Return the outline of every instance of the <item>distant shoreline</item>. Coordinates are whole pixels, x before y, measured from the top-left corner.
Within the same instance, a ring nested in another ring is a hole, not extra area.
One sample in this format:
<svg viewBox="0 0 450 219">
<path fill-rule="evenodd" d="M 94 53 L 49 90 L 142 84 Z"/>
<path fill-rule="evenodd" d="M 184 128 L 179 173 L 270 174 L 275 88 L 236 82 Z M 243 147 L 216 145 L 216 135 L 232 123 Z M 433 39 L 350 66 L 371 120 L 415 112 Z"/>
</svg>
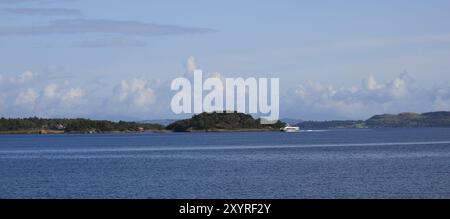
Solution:
<svg viewBox="0 0 450 219">
<path fill-rule="evenodd" d="M 92 133 L 86 132 L 68 132 L 57 130 L 46 130 L 42 132 L 44 130 L 30 130 L 8 131 L 0 131 L 0 135 L 29 135 L 27 134 L 34 135 L 45 135 L 50 134 L 48 135 L 77 134 L 91 135 L 94 134 L 138 134 L 143 133 L 141 134 L 150 133 L 195 133 L 218 132 L 279 132 L 279 130 L 261 129 L 214 129 L 212 130 L 191 130 L 179 132 L 170 130 L 156 130 L 134 131 L 115 131 L 93 132 Z"/>
<path fill-rule="evenodd" d="M 189 119 L 178 120 L 166 126 L 159 124 L 131 122 L 122 121 L 114 122 L 105 120 L 73 119 L 44 119 L 35 117 L 15 119 L 0 118 L 0 135 L 5 134 L 73 134 L 126 133 L 143 133 L 147 132 L 152 133 L 187 132 L 268 132 L 279 131 L 288 124 L 278 120 L 271 124 L 265 124 L 259 119 L 255 119 L 250 115 L 236 112 L 232 113 L 227 113 L 213 112 L 211 113 L 203 113 L 196 115 Z M 390 114 L 376 115 L 366 120 L 346 120 L 324 121 L 305 121 L 292 125 L 299 126 L 301 130 L 353 129 L 399 128 L 450 128 L 450 112 L 444 111 L 418 114 L 416 113 L 402 113 L 394 115 Z"/>
<path fill-rule="evenodd" d="M 223 129 L 219 130 L 195 130 L 183 131 L 161 130 L 148 130 L 140 132 L 134 131 L 117 131 L 97 132 L 93 133 L 79 132 L 68 132 L 53 130 L 48 130 L 45 134 L 37 130 L 11 131 L 1 131 L 0 136 L 5 135 L 83 135 L 122 134 L 139 134 L 162 133 L 221 133 L 246 132 L 250 133 L 255 132 L 281 132 L 280 130 L 260 129 L 231 129 L 229 130 Z M 318 129 L 301 129 L 300 132 L 309 132 L 345 130 L 369 130 L 392 129 L 424 129 L 443 128 L 450 129 L 450 127 L 380 127 L 372 128 L 364 127 L 362 128 L 340 128 Z"/>
<path fill-rule="evenodd" d="M 46 134 L 52 135 L 56 135 L 69 134 L 67 135 L 74 134 L 83 134 L 87 135 L 94 134 L 125 134 L 129 133 L 129 134 L 150 133 L 169 133 L 173 131 L 165 130 L 155 130 L 135 131 L 112 131 L 92 132 L 68 132 L 61 130 L 18 130 L 16 131 L 0 131 L 0 135 L 25 135 L 29 134 L 36 135 L 40 134 L 41 135 L 48 135 Z"/>
</svg>

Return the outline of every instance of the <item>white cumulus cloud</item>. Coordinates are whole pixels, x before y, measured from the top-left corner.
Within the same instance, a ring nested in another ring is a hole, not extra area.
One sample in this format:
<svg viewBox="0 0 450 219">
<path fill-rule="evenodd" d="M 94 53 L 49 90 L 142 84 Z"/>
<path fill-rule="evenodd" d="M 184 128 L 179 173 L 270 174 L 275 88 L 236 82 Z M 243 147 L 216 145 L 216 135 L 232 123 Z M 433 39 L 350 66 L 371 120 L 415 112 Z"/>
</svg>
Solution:
<svg viewBox="0 0 450 219">
<path fill-rule="evenodd" d="M 115 94 L 118 100 L 119 104 L 123 104 L 128 108 L 134 111 L 138 111 L 140 112 L 149 110 L 151 106 L 155 100 L 155 93 L 149 86 L 149 81 L 142 79 L 136 79 L 136 78 L 129 81 L 124 80 L 120 84 L 116 86 L 115 90 Z"/>
<path fill-rule="evenodd" d="M 390 80 L 384 82 L 380 82 L 372 75 L 365 79 L 361 85 L 354 85 L 346 87 L 341 87 L 334 85 L 311 81 L 299 85 L 294 89 L 290 90 L 290 94 L 284 96 L 284 104 L 285 113 L 293 114 L 300 118 L 309 119 L 364 119 L 374 114 L 387 113 L 394 113 L 407 111 L 418 112 L 423 112 L 441 110 L 450 110 L 450 89 L 443 86 L 432 88 L 425 88 L 417 86 L 414 79 L 406 73 L 403 73 Z"/>
<path fill-rule="evenodd" d="M 84 91 L 80 88 L 71 88 L 65 92 L 63 96 L 62 94 L 61 100 L 64 104 L 69 105 L 70 105 L 77 102 L 78 101 L 85 95 Z"/>
<path fill-rule="evenodd" d="M 189 56 L 186 63 L 186 66 L 189 73 L 193 73 L 197 68 L 197 65 L 194 57 L 193 56 Z"/>
<path fill-rule="evenodd" d="M 35 106 L 37 98 L 39 97 L 39 94 L 35 91 L 32 89 L 30 88 L 26 90 L 21 92 L 20 92 L 16 99 L 15 103 L 18 105 L 30 108 L 32 108 Z"/>
</svg>

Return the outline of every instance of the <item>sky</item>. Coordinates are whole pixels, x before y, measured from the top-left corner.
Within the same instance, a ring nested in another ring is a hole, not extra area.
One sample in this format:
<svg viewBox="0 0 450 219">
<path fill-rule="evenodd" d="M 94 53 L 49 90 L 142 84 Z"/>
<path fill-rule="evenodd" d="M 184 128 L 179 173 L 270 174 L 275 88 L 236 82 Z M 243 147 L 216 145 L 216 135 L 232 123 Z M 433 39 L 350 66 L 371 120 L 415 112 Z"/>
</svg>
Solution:
<svg viewBox="0 0 450 219">
<path fill-rule="evenodd" d="M 174 78 L 185 75 L 192 66 L 202 69 L 205 74 L 223 77 L 276 77 L 280 79 L 280 117 L 309 120 L 366 119 L 374 114 L 450 110 L 450 0 L 425 0 L 336 1 L 256 1 L 214 1 L 82 0 L 0 0 L 0 117 L 83 117 L 95 119 L 130 120 L 164 119 L 186 117 L 170 112 L 170 100 L 176 92 L 170 90 L 170 83 Z"/>
</svg>

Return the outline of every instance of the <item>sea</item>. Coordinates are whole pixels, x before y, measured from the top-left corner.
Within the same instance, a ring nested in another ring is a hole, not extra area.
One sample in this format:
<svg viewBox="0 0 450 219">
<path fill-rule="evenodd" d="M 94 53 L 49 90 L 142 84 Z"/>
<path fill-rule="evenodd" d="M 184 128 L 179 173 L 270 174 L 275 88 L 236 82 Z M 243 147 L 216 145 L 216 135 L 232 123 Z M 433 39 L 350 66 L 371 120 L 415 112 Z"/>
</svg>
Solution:
<svg viewBox="0 0 450 219">
<path fill-rule="evenodd" d="M 39 199 L 47 198 L 64 199 L 195 199 L 368 199 L 450 198 L 450 128 L 388 128 L 382 129 L 359 129 L 307 130 L 293 133 L 275 132 L 214 132 L 178 133 L 90 134 L 29 135 L 0 135 L 0 199 L 20 199 L 24 198 Z"/>
</svg>

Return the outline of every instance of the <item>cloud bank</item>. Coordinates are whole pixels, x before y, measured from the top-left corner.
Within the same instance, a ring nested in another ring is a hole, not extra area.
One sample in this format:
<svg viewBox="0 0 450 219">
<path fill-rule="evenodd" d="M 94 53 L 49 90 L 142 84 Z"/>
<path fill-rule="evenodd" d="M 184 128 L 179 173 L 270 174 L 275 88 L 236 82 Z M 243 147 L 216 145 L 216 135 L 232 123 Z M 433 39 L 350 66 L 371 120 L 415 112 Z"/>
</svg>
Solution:
<svg viewBox="0 0 450 219">
<path fill-rule="evenodd" d="M 11 5 L 16 4 L 36 3 L 38 4 L 45 3 L 43 4 L 49 3 L 66 2 L 73 2 L 78 0 L 0 0 L 0 4 L 7 4 Z"/>
<path fill-rule="evenodd" d="M 61 20 L 56 20 L 50 21 L 50 23 L 46 25 L 6 27 L 0 27 L 0 36 L 15 35 L 36 35 L 59 34 L 71 34 L 94 33 L 105 33 L 129 35 L 148 36 L 168 35 L 191 34 L 197 34 L 214 32 L 214 29 L 205 28 L 187 27 L 171 25 L 165 25 L 150 23 L 135 21 L 111 20 L 105 19 L 63 19 Z"/>
<path fill-rule="evenodd" d="M 180 117 L 170 112 L 170 101 L 175 92 L 170 90 L 170 82 L 151 81 L 144 78 L 125 78 L 105 84 L 99 84 L 94 81 L 77 83 L 63 78 L 59 79 L 50 79 L 46 73 L 42 75 L 33 71 L 26 71 L 15 75 L 0 75 L 0 116 L 7 117 L 25 117 L 29 116 L 50 117 L 83 117 L 103 119 L 143 120 L 153 118 L 167 118 Z M 307 120 L 366 119 L 375 114 L 407 112 L 421 112 L 450 110 L 450 84 L 443 84 L 426 87 L 407 73 L 403 73 L 383 82 L 372 75 L 362 80 L 360 84 L 345 86 L 338 86 L 334 84 L 326 84 L 309 80 L 290 89 L 280 96 L 281 117 L 297 118 Z M 189 72 L 198 67 L 194 57 L 190 56 L 185 65 L 185 76 L 189 76 Z M 205 76 L 223 78 L 223 74 L 217 73 L 205 73 Z"/>
<path fill-rule="evenodd" d="M 102 118 L 109 116 L 112 118 L 146 118 L 151 115 L 156 99 L 155 91 L 150 87 L 151 83 L 144 79 L 135 78 L 118 82 L 114 86 L 98 87 L 92 88 L 92 84 L 86 83 L 82 85 L 76 85 L 72 82 L 67 80 L 51 80 L 31 71 L 26 71 L 15 76 L 6 76 L 0 75 L 0 116 L 7 117 L 26 117 L 30 116 L 51 117 L 85 117 Z"/>
<path fill-rule="evenodd" d="M 425 88 L 420 85 L 407 73 L 403 73 L 390 80 L 384 82 L 380 82 L 372 75 L 367 78 L 359 85 L 354 85 L 346 87 L 340 87 L 330 84 L 324 84 L 310 80 L 292 89 L 285 95 L 284 104 L 284 113 L 298 118 L 318 120 L 329 119 L 366 119 L 374 114 L 408 112 L 424 112 L 431 111 L 450 110 L 450 85 L 444 85 L 436 86 L 429 88 Z"/>
<path fill-rule="evenodd" d="M 43 16 L 81 16 L 82 12 L 81 11 L 77 9 L 57 8 L 1 8 L 0 10 L 0 14 L 12 14 L 25 15 L 36 16 L 34 15 Z"/>
<path fill-rule="evenodd" d="M 88 40 L 80 42 L 74 44 L 75 47 L 86 48 L 92 48 L 111 47 L 142 47 L 147 45 L 147 43 L 143 41 L 133 39 L 121 38 L 108 38 L 106 39 L 100 39 Z"/>
</svg>

